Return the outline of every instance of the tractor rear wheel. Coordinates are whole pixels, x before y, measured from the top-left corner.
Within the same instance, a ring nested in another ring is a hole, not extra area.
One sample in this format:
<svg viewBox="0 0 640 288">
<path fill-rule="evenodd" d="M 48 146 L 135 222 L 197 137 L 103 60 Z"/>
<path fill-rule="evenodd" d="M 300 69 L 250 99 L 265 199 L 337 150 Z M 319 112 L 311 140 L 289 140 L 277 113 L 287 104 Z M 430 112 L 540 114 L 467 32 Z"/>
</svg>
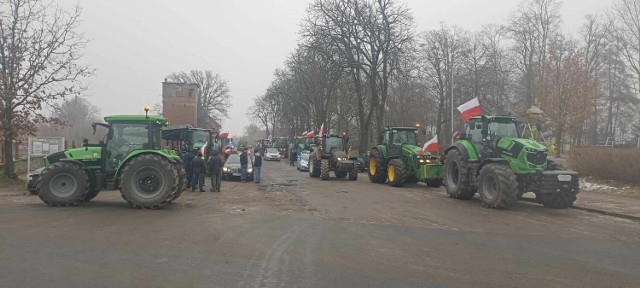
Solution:
<svg viewBox="0 0 640 288">
<path fill-rule="evenodd" d="M 478 178 L 480 198 L 486 207 L 491 208 L 507 208 L 517 201 L 518 193 L 518 184 L 516 176 L 508 165 L 496 163 L 491 163 L 482 167 Z"/>
<path fill-rule="evenodd" d="M 468 164 L 462 158 L 460 153 L 457 149 L 453 149 L 446 154 L 444 166 L 444 184 L 448 195 L 452 198 L 466 200 L 473 198 L 476 189 L 470 184 Z"/>
<path fill-rule="evenodd" d="M 354 164 L 351 171 L 349 172 L 348 179 L 352 181 L 357 181 L 358 177 L 358 176 L 360 169 L 357 165 Z"/>
<path fill-rule="evenodd" d="M 404 162 L 400 159 L 392 159 L 389 163 L 387 170 L 387 179 L 389 184 L 394 187 L 403 187 L 408 177 L 406 168 Z"/>
<path fill-rule="evenodd" d="M 310 159 L 309 162 L 309 168 L 308 172 L 310 177 L 314 178 L 318 178 L 320 176 L 320 172 L 319 161 L 318 161 L 314 159 Z"/>
<path fill-rule="evenodd" d="M 157 209 L 165 206 L 171 201 L 175 199 L 175 195 L 179 193 L 180 179 L 178 169 L 164 157 L 156 154 L 144 154 L 133 159 L 127 164 L 122 173 L 120 184 L 121 197 L 132 207 L 136 208 Z"/>
<path fill-rule="evenodd" d="M 328 180 L 330 176 L 329 174 L 330 172 L 330 164 L 328 159 L 322 159 L 321 162 L 320 172 L 320 176 L 321 180 Z"/>
<path fill-rule="evenodd" d="M 561 191 L 563 192 L 551 193 L 536 193 L 536 201 L 541 204 L 546 208 L 561 209 L 565 209 L 573 206 L 573 204 L 577 198 L 577 192 L 569 191 Z"/>
<path fill-rule="evenodd" d="M 89 192 L 89 187 L 90 183 L 88 175 L 82 168 L 75 164 L 67 162 L 57 162 L 44 169 L 37 181 L 36 187 L 40 199 L 49 206 L 74 206 L 84 198 Z"/>
<path fill-rule="evenodd" d="M 369 157 L 368 173 L 370 182 L 375 183 L 384 183 L 387 179 L 387 167 L 385 163 L 385 159 L 379 149 L 375 149 L 370 152 Z"/>
<path fill-rule="evenodd" d="M 427 180 L 426 184 L 427 184 L 428 187 L 432 187 L 437 188 L 442 186 L 443 182 L 443 180 L 441 179 L 434 179 L 432 180 Z"/>
</svg>

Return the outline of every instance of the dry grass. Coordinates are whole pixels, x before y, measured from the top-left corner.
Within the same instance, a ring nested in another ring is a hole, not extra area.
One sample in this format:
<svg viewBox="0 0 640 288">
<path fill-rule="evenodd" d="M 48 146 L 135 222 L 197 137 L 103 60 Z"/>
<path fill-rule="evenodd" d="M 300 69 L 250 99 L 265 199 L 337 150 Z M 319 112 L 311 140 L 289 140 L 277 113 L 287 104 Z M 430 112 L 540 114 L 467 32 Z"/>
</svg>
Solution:
<svg viewBox="0 0 640 288">
<path fill-rule="evenodd" d="M 603 147 L 585 147 L 583 148 L 575 148 L 569 151 L 569 166 L 584 176 L 592 176 L 601 179 L 613 180 L 636 184 L 640 184 L 640 149 L 622 149 Z"/>
<path fill-rule="evenodd" d="M 17 191 L 22 192 L 26 191 L 26 180 L 20 179 L 10 179 L 3 175 L 0 175 L 0 193 L 5 193 L 10 192 L 14 193 Z"/>
</svg>

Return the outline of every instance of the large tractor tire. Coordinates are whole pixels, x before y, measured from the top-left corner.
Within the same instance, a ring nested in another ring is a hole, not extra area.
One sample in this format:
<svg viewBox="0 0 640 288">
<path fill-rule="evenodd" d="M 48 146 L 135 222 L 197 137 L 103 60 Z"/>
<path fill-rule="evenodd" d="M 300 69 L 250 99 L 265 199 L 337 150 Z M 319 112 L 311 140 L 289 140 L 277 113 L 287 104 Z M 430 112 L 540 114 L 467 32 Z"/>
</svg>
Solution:
<svg viewBox="0 0 640 288">
<path fill-rule="evenodd" d="M 536 193 L 536 201 L 541 204 L 546 208 L 561 209 L 565 209 L 573 206 L 573 203 L 576 201 L 578 192 L 566 191 L 554 193 Z"/>
<path fill-rule="evenodd" d="M 79 201 L 82 202 L 88 202 L 95 198 L 98 194 L 100 191 L 101 190 L 97 190 L 93 187 L 90 187 L 88 193 Z"/>
<path fill-rule="evenodd" d="M 321 162 L 320 172 L 320 176 L 321 180 L 328 180 L 330 176 L 330 164 L 328 159 L 322 159 Z"/>
<path fill-rule="evenodd" d="M 517 201 L 518 193 L 518 184 L 516 176 L 508 165 L 496 163 L 491 163 L 482 167 L 478 179 L 478 191 L 481 199 L 484 205 L 489 208 L 507 208 Z"/>
<path fill-rule="evenodd" d="M 181 162 L 178 162 L 174 163 L 174 167 L 175 166 L 179 176 L 178 189 L 177 193 L 175 193 L 173 197 L 168 201 L 171 202 L 180 197 L 185 189 L 186 189 L 186 185 L 189 180 L 188 178 L 187 180 L 187 174 Z"/>
<path fill-rule="evenodd" d="M 400 159 L 392 159 L 387 167 L 387 180 L 389 184 L 394 187 L 401 187 L 405 184 L 408 177 L 407 168 L 406 170 L 405 163 Z"/>
<path fill-rule="evenodd" d="M 344 171 L 335 171 L 335 177 L 339 179 L 343 179 L 347 176 L 348 172 Z"/>
<path fill-rule="evenodd" d="M 318 161 L 314 159 L 310 159 L 309 162 L 309 168 L 308 172 L 310 177 L 314 178 L 318 178 L 320 175 L 320 168 L 319 161 Z"/>
<path fill-rule="evenodd" d="M 359 172 L 360 172 L 360 168 L 356 165 L 354 164 L 351 171 L 349 172 L 348 179 L 351 181 L 357 181 Z"/>
<path fill-rule="evenodd" d="M 143 154 L 133 159 L 127 164 L 122 173 L 120 184 L 121 197 L 132 207 L 136 208 L 157 209 L 166 206 L 170 201 L 175 200 L 175 196 L 179 192 L 180 179 L 178 169 L 168 159 L 156 154 Z"/>
<path fill-rule="evenodd" d="M 449 151 L 446 155 L 444 166 L 444 184 L 448 194 L 451 198 L 465 200 L 471 199 L 475 194 L 476 190 L 473 186 L 470 180 L 468 165 L 462 158 L 460 152 L 456 149 L 454 149 Z"/>
<path fill-rule="evenodd" d="M 46 204 L 50 206 L 74 206 L 84 198 L 89 192 L 90 181 L 88 175 L 82 168 L 75 164 L 67 162 L 57 162 L 44 169 L 37 181 L 36 187 L 40 199 Z"/>
<path fill-rule="evenodd" d="M 387 179 L 387 168 L 384 157 L 378 149 L 375 149 L 370 152 L 369 159 L 369 163 L 368 172 L 369 178 L 372 183 L 384 183 Z"/>
<path fill-rule="evenodd" d="M 426 183 L 428 187 L 437 188 L 442 186 L 443 184 L 443 180 L 441 179 L 434 179 L 432 180 L 427 180 Z"/>
</svg>

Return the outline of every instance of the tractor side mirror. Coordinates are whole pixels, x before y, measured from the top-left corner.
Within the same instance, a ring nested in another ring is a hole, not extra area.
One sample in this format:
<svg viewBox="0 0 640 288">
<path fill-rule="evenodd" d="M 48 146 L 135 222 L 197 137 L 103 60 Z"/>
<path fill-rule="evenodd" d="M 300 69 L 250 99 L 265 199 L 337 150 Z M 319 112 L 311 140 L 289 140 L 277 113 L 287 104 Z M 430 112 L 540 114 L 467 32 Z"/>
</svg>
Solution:
<svg viewBox="0 0 640 288">
<path fill-rule="evenodd" d="M 85 149 L 86 152 L 88 149 L 88 144 L 89 140 L 86 138 L 83 139 L 83 143 L 82 145 Z"/>
</svg>

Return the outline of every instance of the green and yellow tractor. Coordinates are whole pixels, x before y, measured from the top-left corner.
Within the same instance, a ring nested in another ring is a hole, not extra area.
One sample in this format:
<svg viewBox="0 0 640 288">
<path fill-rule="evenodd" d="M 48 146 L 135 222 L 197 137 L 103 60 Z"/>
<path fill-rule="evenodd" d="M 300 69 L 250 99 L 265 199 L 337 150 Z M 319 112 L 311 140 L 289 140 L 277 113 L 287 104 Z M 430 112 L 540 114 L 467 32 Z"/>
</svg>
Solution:
<svg viewBox="0 0 640 288">
<path fill-rule="evenodd" d="M 371 182 L 376 183 L 387 183 L 394 187 L 399 187 L 403 186 L 407 183 L 425 182 L 429 187 L 439 187 L 442 185 L 443 173 L 443 167 L 438 158 L 434 156 L 429 152 L 421 153 L 421 147 L 417 146 L 417 137 L 418 129 L 411 127 L 387 127 L 383 132 L 383 138 L 381 143 L 371 149 L 369 153 L 368 175 Z"/>
<path fill-rule="evenodd" d="M 157 209 L 162 207 L 179 197 L 184 189 L 186 176 L 179 157 L 176 153 L 162 147 L 162 128 L 167 125 L 167 119 L 159 116 L 136 115 L 105 116 L 105 123 L 93 123 L 94 133 L 97 126 L 109 129 L 105 139 L 98 144 L 91 144 L 85 139 L 82 148 L 75 148 L 47 155 L 44 159 L 46 168 L 38 175 L 36 182 L 37 194 L 43 202 L 51 206 L 71 206 L 91 200 L 102 190 L 120 190 L 122 198 L 132 207 L 137 208 Z"/>
<path fill-rule="evenodd" d="M 472 199 L 477 191 L 484 205 L 491 208 L 508 208 L 526 192 L 534 192 L 538 203 L 551 208 L 569 208 L 573 203 L 579 190 L 578 173 L 573 171 L 565 171 L 551 160 L 547 158 L 548 148 L 533 140 L 521 138 L 516 119 L 508 116 L 477 116 L 471 118 L 466 124 L 466 131 L 461 135 L 460 139 L 447 148 L 441 160 L 444 164 L 444 182 L 447 192 L 451 198 L 460 199 Z"/>
</svg>

